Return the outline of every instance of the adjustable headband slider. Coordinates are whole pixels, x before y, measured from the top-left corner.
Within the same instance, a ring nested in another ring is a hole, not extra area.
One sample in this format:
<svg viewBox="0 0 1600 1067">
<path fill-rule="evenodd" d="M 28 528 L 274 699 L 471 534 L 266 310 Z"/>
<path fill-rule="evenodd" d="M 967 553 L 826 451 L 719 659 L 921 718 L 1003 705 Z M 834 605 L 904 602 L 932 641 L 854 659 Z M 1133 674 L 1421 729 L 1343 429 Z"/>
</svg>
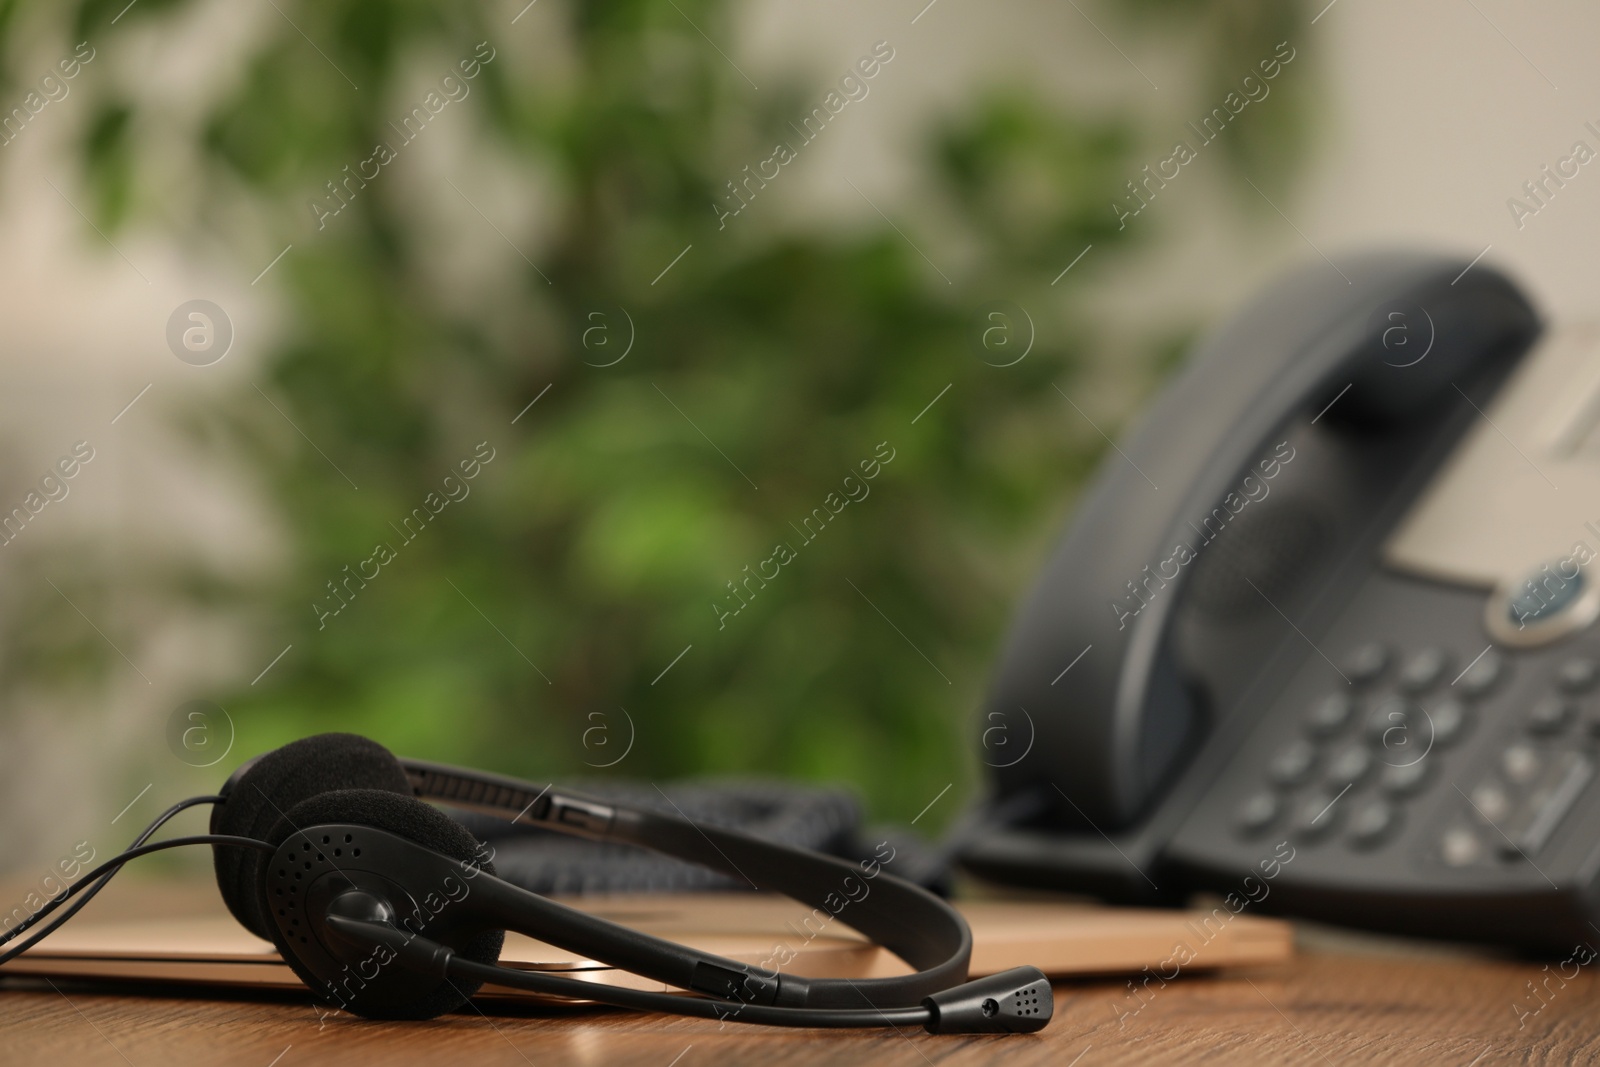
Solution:
<svg viewBox="0 0 1600 1067">
<path fill-rule="evenodd" d="M 615 809 L 610 806 L 554 793 L 550 798 L 549 805 L 543 816 L 543 821 L 554 823 L 597 837 L 607 836 L 611 832 L 616 814 Z"/>
<path fill-rule="evenodd" d="M 761 1005 L 773 1005 L 778 999 L 780 986 L 777 978 L 753 973 L 747 970 L 733 970 L 703 961 L 695 965 L 689 988 L 726 1000 Z"/>
</svg>

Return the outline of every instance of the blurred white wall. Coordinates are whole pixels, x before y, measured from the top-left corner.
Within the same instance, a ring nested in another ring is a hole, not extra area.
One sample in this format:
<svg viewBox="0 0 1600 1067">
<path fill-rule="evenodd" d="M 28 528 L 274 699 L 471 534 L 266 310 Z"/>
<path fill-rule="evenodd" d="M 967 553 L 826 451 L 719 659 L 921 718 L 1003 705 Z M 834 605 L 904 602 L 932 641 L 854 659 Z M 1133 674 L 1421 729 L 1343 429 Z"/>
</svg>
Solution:
<svg viewBox="0 0 1600 1067">
<path fill-rule="evenodd" d="M 1547 164 L 1553 167 L 1580 139 L 1600 153 L 1600 136 L 1584 128 L 1587 121 L 1600 130 L 1600 69 L 1592 53 L 1600 35 L 1600 7 L 1583 0 L 1554 0 L 1530 5 L 1509 0 L 1384 1 L 1340 0 L 1315 26 L 1326 35 L 1328 139 L 1301 199 L 1302 228 L 1332 256 L 1338 247 L 1376 242 L 1440 245 L 1474 255 L 1492 245 L 1486 258 L 1510 267 L 1552 316 L 1594 315 L 1596 242 L 1600 235 L 1600 165 L 1586 166 L 1519 230 L 1506 203 Z"/>
</svg>

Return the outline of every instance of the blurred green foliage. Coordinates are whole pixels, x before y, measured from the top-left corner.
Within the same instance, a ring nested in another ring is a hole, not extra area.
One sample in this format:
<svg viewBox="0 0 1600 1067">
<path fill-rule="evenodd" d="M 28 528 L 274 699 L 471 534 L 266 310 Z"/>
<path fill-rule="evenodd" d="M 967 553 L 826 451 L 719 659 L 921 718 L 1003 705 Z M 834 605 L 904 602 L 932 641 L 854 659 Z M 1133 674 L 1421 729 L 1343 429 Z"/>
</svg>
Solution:
<svg viewBox="0 0 1600 1067">
<path fill-rule="evenodd" d="M 722 0 L 545 0 L 511 25 L 519 5 L 479 0 L 278 0 L 253 33 L 241 68 L 193 125 L 201 196 L 176 206 L 152 176 L 175 117 L 104 63 L 81 145 L 98 223 L 109 232 L 147 220 L 232 249 L 247 276 L 292 241 L 268 279 L 284 303 L 283 340 L 228 411 L 194 414 L 196 432 L 226 443 L 284 517 L 293 563 L 268 583 L 191 574 L 188 587 L 250 611 L 264 661 L 291 641 L 294 649 L 257 685 L 212 695 L 231 710 L 245 754 L 321 729 L 365 731 L 401 751 L 532 775 L 579 773 L 622 752 L 630 716 L 638 741 L 611 774 L 647 777 L 739 771 L 852 782 L 882 816 L 912 816 L 948 783 L 976 784 L 972 715 L 1013 598 L 1105 443 L 1072 415 L 1051 383 L 1070 390 L 1094 355 L 1095 316 L 1055 275 L 1092 242 L 1097 266 L 1159 236 L 1152 223 L 1119 231 L 1111 204 L 1170 131 L 1142 129 L 1133 114 L 1052 107 L 1018 80 L 943 117 L 927 137 L 920 198 L 942 222 L 936 233 L 879 199 L 898 232 L 859 203 L 859 224 L 832 229 L 782 223 L 783 179 L 722 230 L 712 207 L 744 165 L 765 158 L 838 77 L 752 88 L 706 41 L 731 42 L 733 7 Z M 1119 34 L 1181 33 L 1208 73 L 1192 102 L 1199 113 L 1299 24 L 1299 6 L 1282 0 L 1145 0 L 1130 10 L 1093 9 Z M 306 202 L 395 135 L 390 124 L 483 40 L 496 56 L 422 136 L 450 138 L 454 168 L 428 172 L 404 150 L 318 231 Z M 87 0 L 71 33 L 109 51 L 118 33 L 173 24 L 191 10 L 183 0 Z M 1028 307 L 1039 332 L 1032 354 L 1013 367 L 990 366 L 975 343 L 995 299 Z M 1288 159 L 1293 102 L 1253 110 L 1227 149 L 1250 167 Z M 408 545 L 395 529 L 485 440 L 496 458 Z M 884 441 L 895 458 L 809 545 L 795 530 Z M 321 628 L 313 604 L 382 542 L 398 554 Z M 728 586 L 786 542 L 797 554 L 738 615 L 718 621 Z M 920 61 L 905 39 L 880 80 Z M 1154 343 L 1135 377 L 1169 360 Z"/>
</svg>

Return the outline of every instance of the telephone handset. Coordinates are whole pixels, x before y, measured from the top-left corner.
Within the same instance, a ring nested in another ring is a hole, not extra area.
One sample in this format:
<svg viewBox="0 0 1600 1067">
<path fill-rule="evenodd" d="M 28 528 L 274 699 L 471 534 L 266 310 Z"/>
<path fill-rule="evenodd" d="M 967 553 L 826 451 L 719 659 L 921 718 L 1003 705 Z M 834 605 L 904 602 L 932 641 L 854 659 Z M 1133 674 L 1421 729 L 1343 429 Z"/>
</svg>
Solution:
<svg viewBox="0 0 1600 1067">
<path fill-rule="evenodd" d="M 1176 672 L 1166 630 L 1186 580 L 1224 529 L 1213 514 L 1231 494 L 1248 501 L 1245 477 L 1258 477 L 1298 419 L 1316 418 L 1328 437 L 1358 437 L 1398 424 L 1448 421 L 1456 383 L 1524 346 L 1536 331 L 1534 313 L 1502 276 L 1480 266 L 1451 284 L 1461 265 L 1399 256 L 1373 258 L 1348 268 L 1349 282 L 1324 264 L 1301 271 L 1269 290 L 1195 352 L 1188 366 L 1105 463 L 1014 628 L 988 709 L 1006 716 L 1025 706 L 1038 729 L 1034 758 L 998 772 L 1002 793 L 1040 786 L 1042 776 L 1053 777 L 1070 798 L 1067 813 L 1107 830 L 1126 826 L 1140 814 L 1203 726 L 1205 710 Z M 1423 333 L 1431 323 L 1434 351 L 1416 361 L 1391 329 Z M 1185 545 L 1177 573 L 1159 565 Z M 1069 660 L 1087 648 L 1083 660 L 1063 675 Z M 1426 455 L 1412 455 L 1397 462 L 1425 462 Z"/>
<path fill-rule="evenodd" d="M 1275 884 L 1273 908 L 1419 932 L 1531 942 L 1560 939 L 1588 918 L 1593 879 L 1584 865 L 1600 843 L 1600 806 L 1585 802 L 1595 759 L 1562 760 L 1573 740 L 1528 730 L 1525 709 L 1580 659 L 1572 642 L 1600 643 L 1569 625 L 1556 644 L 1522 650 L 1483 620 L 1562 612 L 1577 592 L 1525 601 L 1522 609 L 1499 604 L 1507 583 L 1458 563 L 1495 549 L 1450 544 L 1490 494 L 1457 470 L 1466 451 L 1514 455 L 1519 446 L 1494 427 L 1495 405 L 1525 396 L 1523 365 L 1542 329 L 1533 307 L 1505 276 L 1480 262 L 1400 254 L 1375 254 L 1291 272 L 1198 346 L 1182 372 L 1102 462 L 1064 537 L 1014 623 L 983 713 L 981 753 L 995 784 L 989 826 L 965 847 L 964 863 L 988 877 L 1130 899 L 1173 900 L 1201 887 L 1227 890 L 1285 841 L 1296 858 Z M 1550 897 L 1561 901 L 1485 927 L 1482 907 Z M 1573 539 L 1546 515 L 1530 542 L 1559 547 Z M 1412 513 L 1441 493 L 1442 469 L 1456 487 L 1427 524 Z M 1495 840 L 1501 831 L 1546 853 L 1539 860 Z M 1555 889 L 1537 872 L 1570 861 L 1570 876 Z M 1396 529 L 1414 528 L 1402 553 Z"/>
</svg>

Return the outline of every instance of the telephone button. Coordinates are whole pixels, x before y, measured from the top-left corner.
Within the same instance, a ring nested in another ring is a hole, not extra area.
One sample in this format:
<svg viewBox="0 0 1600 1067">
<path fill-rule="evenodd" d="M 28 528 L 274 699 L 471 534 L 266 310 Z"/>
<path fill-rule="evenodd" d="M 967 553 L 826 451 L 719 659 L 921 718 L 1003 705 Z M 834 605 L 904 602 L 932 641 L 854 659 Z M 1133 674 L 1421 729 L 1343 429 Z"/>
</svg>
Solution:
<svg viewBox="0 0 1600 1067">
<path fill-rule="evenodd" d="M 1343 728 L 1354 715 L 1357 709 L 1357 703 L 1354 697 L 1346 692 L 1335 691 L 1313 705 L 1306 717 L 1307 727 L 1312 734 L 1324 737 L 1334 735 Z"/>
<path fill-rule="evenodd" d="M 1416 693 L 1429 689 L 1439 681 L 1448 666 L 1449 656 L 1444 650 L 1437 648 L 1428 648 L 1419 651 L 1411 656 L 1400 670 L 1399 681 L 1401 688 L 1409 692 Z"/>
<path fill-rule="evenodd" d="M 1505 673 L 1505 664 L 1500 654 L 1490 647 L 1467 667 L 1452 685 L 1458 685 L 1467 696 L 1476 697 L 1488 692 Z"/>
<path fill-rule="evenodd" d="M 1418 759 L 1409 763 L 1386 765 L 1380 775 L 1380 785 L 1383 790 L 1395 796 L 1409 796 L 1419 793 L 1429 778 L 1428 761 L 1424 759 Z"/>
<path fill-rule="evenodd" d="M 1502 755 L 1502 769 L 1507 778 L 1515 784 L 1525 784 L 1531 782 L 1539 773 L 1544 763 L 1538 751 L 1529 744 L 1519 743 L 1508 748 Z"/>
<path fill-rule="evenodd" d="M 1264 830 L 1278 817 L 1280 804 L 1277 798 L 1271 791 L 1261 790 L 1248 798 L 1235 810 L 1235 826 L 1243 835 L 1251 835 Z"/>
<path fill-rule="evenodd" d="M 1269 774 L 1273 781 L 1283 786 L 1292 786 L 1305 782 L 1309 776 L 1315 760 L 1315 749 L 1308 741 L 1296 740 L 1284 746 L 1272 757 L 1268 768 Z"/>
<path fill-rule="evenodd" d="M 1564 729 L 1573 716 L 1573 705 L 1560 697 L 1548 696 L 1537 701 L 1527 712 L 1527 726 L 1533 733 L 1546 734 L 1557 733 Z"/>
<path fill-rule="evenodd" d="M 1320 838 L 1336 829 L 1341 820 L 1342 813 L 1338 804 L 1339 794 L 1322 790 L 1317 790 L 1301 800 L 1295 810 L 1293 818 L 1293 831 L 1298 838 L 1308 841 Z"/>
<path fill-rule="evenodd" d="M 1444 863 L 1453 867 L 1464 867 L 1476 863 L 1483 855 L 1483 845 L 1477 834 L 1469 828 L 1462 826 L 1456 826 L 1446 831 L 1440 841 L 1440 856 Z"/>
<path fill-rule="evenodd" d="M 1400 815 L 1396 807 L 1382 798 L 1372 798 L 1360 807 L 1352 817 L 1349 835 L 1350 843 L 1359 848 L 1369 848 L 1380 844 L 1398 825 Z"/>
<path fill-rule="evenodd" d="M 1443 745 L 1448 745 L 1459 739 L 1468 725 L 1469 713 L 1463 702 L 1448 698 L 1439 702 L 1427 715 L 1427 722 L 1431 724 L 1433 742 Z"/>
<path fill-rule="evenodd" d="M 1468 799 L 1476 813 L 1488 824 L 1497 827 L 1511 811 L 1512 801 L 1509 793 L 1501 783 L 1493 779 L 1487 779 L 1472 789 Z"/>
<path fill-rule="evenodd" d="M 1600 679 L 1600 662 L 1586 657 L 1572 657 L 1561 663 L 1557 669 L 1556 678 L 1558 686 L 1565 692 L 1575 694 L 1585 692 L 1593 688 Z"/>
<path fill-rule="evenodd" d="M 1366 777 L 1373 763 L 1372 755 L 1368 748 L 1359 743 L 1350 745 L 1338 753 L 1329 764 L 1326 780 L 1329 785 L 1336 788 L 1341 788 L 1354 785 Z"/>
<path fill-rule="evenodd" d="M 1411 728 L 1414 724 L 1416 705 L 1404 699 L 1391 696 L 1381 701 L 1374 709 L 1367 721 L 1367 732 L 1372 739 L 1382 744 L 1399 743 L 1402 738 L 1409 736 Z"/>
<path fill-rule="evenodd" d="M 1385 671 L 1390 659 L 1390 653 L 1386 646 L 1378 642 L 1370 642 L 1359 646 L 1351 652 L 1346 661 L 1343 673 L 1354 684 L 1365 684 L 1378 678 Z"/>
</svg>

